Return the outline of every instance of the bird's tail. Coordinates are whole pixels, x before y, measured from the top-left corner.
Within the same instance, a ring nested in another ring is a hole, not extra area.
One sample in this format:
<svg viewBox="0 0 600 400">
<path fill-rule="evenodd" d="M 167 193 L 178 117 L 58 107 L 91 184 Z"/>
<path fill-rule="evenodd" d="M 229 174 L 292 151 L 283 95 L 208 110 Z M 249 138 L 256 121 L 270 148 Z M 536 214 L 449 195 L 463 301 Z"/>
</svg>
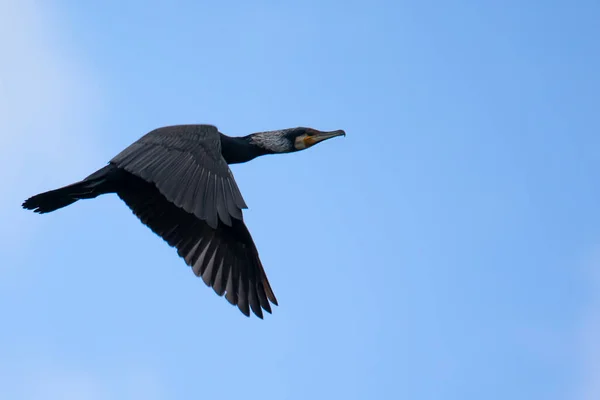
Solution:
<svg viewBox="0 0 600 400">
<path fill-rule="evenodd" d="M 97 171 L 83 180 L 60 188 L 35 195 L 23 202 L 22 207 L 40 214 L 51 212 L 69 205 L 81 199 L 85 199 L 94 198 L 100 195 L 114 191 L 110 184 L 112 176 L 111 172 L 116 168 L 112 165 L 109 165 Z"/>
</svg>

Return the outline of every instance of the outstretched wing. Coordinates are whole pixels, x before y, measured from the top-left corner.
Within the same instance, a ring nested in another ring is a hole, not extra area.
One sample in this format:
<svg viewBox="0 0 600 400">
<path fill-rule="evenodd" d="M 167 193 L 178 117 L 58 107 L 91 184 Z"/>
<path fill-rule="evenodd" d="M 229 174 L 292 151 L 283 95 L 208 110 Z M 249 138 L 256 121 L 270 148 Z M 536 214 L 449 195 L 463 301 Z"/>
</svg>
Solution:
<svg viewBox="0 0 600 400">
<path fill-rule="evenodd" d="M 112 159 L 111 163 L 155 185 L 164 197 L 177 206 L 203 220 L 213 229 L 217 229 L 219 218 L 227 227 L 232 227 L 236 223 L 233 219 L 242 220 L 242 209 L 247 208 L 231 171 L 221 154 L 220 134 L 214 125 L 176 125 L 156 129 L 148 133 L 132 144 Z"/>
<path fill-rule="evenodd" d="M 263 310 L 271 313 L 270 302 L 277 306 L 277 301 L 269 283 L 254 243 L 243 221 L 236 219 L 231 220 L 231 226 L 220 224 L 214 229 L 194 215 L 168 201 L 157 189 L 154 185 L 123 171 L 124 188 L 118 192 L 119 197 L 126 203 L 137 217 L 156 234 L 160 236 L 171 246 L 176 248 L 178 253 L 192 269 L 194 274 L 198 276 L 220 296 L 224 295 L 230 303 L 237 306 L 247 317 L 250 313 L 250 308 L 257 317 L 263 318 Z"/>
</svg>

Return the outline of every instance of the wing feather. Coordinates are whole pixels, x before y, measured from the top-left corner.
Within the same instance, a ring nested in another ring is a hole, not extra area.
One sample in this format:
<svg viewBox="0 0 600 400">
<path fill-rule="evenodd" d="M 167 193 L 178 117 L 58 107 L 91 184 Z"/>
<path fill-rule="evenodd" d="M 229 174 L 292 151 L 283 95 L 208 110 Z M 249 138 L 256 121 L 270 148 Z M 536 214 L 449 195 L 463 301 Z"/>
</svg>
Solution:
<svg viewBox="0 0 600 400">
<path fill-rule="evenodd" d="M 240 208 L 236 204 L 235 199 L 235 192 L 232 187 L 231 180 L 228 179 L 224 181 L 224 185 L 226 186 L 225 190 L 234 193 L 234 196 L 226 196 L 227 202 L 227 207 L 229 214 L 233 217 L 237 219 L 242 220 L 242 213 Z"/>
<path fill-rule="evenodd" d="M 216 201 L 217 206 L 217 210 L 221 221 L 223 221 L 226 225 L 231 226 L 232 222 L 231 217 L 227 209 L 228 207 L 227 202 L 228 204 L 227 196 L 225 192 L 225 187 L 224 178 L 218 176 L 216 188 L 217 187 L 218 200 Z"/>
<path fill-rule="evenodd" d="M 192 270 L 198 276 L 220 296 L 224 296 L 230 304 L 236 305 L 243 314 L 249 316 L 251 311 L 258 317 L 263 318 L 263 311 L 271 313 L 270 302 L 277 305 L 254 243 L 243 221 L 233 218 L 231 227 L 220 222 L 215 229 L 209 226 L 208 222 L 174 205 L 152 184 L 123 170 L 127 182 L 123 185 L 125 189 L 118 192 L 119 197 L 126 203 L 137 217 L 154 232 L 160 236 L 171 246 L 176 248 L 178 254 Z"/>
<path fill-rule="evenodd" d="M 225 295 L 230 304 L 237 305 L 238 301 L 238 287 L 237 287 L 239 272 L 239 267 L 238 260 L 236 257 L 232 262 L 230 271 L 227 282 L 226 289 L 226 293 Z"/>
<path fill-rule="evenodd" d="M 217 211 L 216 207 L 207 206 L 211 204 L 215 204 L 216 198 L 216 175 L 212 173 L 209 176 L 208 182 L 206 187 L 206 191 L 205 204 L 207 208 L 206 222 L 214 229 L 216 229 L 218 220 Z"/>
<path fill-rule="evenodd" d="M 113 158 L 111 163 L 155 185 L 166 198 L 177 206 L 205 221 L 215 230 L 219 221 L 228 226 L 233 226 L 232 218 L 242 220 L 242 210 L 247 207 L 229 167 L 221 154 L 220 135 L 216 127 L 209 125 L 175 125 L 156 129 L 148 133 Z"/>
</svg>

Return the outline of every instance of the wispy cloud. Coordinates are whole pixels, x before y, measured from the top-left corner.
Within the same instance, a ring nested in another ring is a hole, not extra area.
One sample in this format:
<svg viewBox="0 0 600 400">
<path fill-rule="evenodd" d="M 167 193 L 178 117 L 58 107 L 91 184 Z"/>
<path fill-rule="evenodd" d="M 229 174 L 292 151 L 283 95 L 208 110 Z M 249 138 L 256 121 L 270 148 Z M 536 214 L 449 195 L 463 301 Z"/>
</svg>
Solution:
<svg viewBox="0 0 600 400">
<path fill-rule="evenodd" d="M 23 251 L 31 253 L 29 238 L 34 227 L 41 227 L 45 219 L 20 209 L 21 202 L 30 195 L 81 178 L 80 173 L 96 166 L 90 157 L 94 152 L 94 139 L 85 127 L 92 126 L 99 99 L 98 87 L 87 73 L 85 66 L 61 36 L 52 19 L 48 18 L 40 7 L 42 3 L 29 0 L 0 1 L 0 144 L 0 181 L 2 185 L 0 200 L 0 220 L 3 228 L 0 232 L 0 284 L 12 288 L 20 282 L 26 281 L 27 269 L 12 269 L 10 261 L 20 257 Z M 148 399 L 162 398 L 158 375 L 144 363 L 115 360 L 109 369 L 64 357 L 52 357 L 52 348 L 42 347 L 35 341 L 21 343 L 27 350 L 0 356 L 0 392 L 2 398 L 33 400 L 73 399 L 86 400 L 133 398 Z M 20 279 L 5 279 L 12 274 L 18 275 Z"/>
<path fill-rule="evenodd" d="M 0 230 L 1 254 L 19 250 L 28 231 L 28 216 L 20 210 L 20 204 L 32 191 L 50 187 L 72 177 L 68 172 L 69 168 L 83 164 L 91 152 L 93 141 L 80 127 L 88 125 L 98 100 L 97 87 L 85 72 L 84 68 L 64 41 L 52 20 L 45 17 L 39 2 L 29 0 L 9 1 L 0 2 L 0 86 L 0 180 L 2 184 L 2 195 L 0 199 L 0 218 L 3 226 L 12 228 Z"/>
</svg>

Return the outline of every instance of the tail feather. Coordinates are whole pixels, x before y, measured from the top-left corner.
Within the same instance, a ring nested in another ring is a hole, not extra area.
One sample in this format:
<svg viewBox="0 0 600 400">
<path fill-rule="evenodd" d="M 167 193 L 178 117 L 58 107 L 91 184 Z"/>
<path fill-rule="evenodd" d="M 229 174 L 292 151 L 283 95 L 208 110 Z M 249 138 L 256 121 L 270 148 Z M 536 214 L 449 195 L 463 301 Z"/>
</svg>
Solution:
<svg viewBox="0 0 600 400">
<path fill-rule="evenodd" d="M 22 207 L 40 214 L 51 212 L 69 205 L 81 199 L 87 199 L 96 197 L 101 194 L 108 193 L 111 185 L 107 185 L 111 176 L 108 172 L 112 169 L 108 166 L 91 175 L 87 178 L 79 182 L 33 196 L 23 202 Z"/>
</svg>

